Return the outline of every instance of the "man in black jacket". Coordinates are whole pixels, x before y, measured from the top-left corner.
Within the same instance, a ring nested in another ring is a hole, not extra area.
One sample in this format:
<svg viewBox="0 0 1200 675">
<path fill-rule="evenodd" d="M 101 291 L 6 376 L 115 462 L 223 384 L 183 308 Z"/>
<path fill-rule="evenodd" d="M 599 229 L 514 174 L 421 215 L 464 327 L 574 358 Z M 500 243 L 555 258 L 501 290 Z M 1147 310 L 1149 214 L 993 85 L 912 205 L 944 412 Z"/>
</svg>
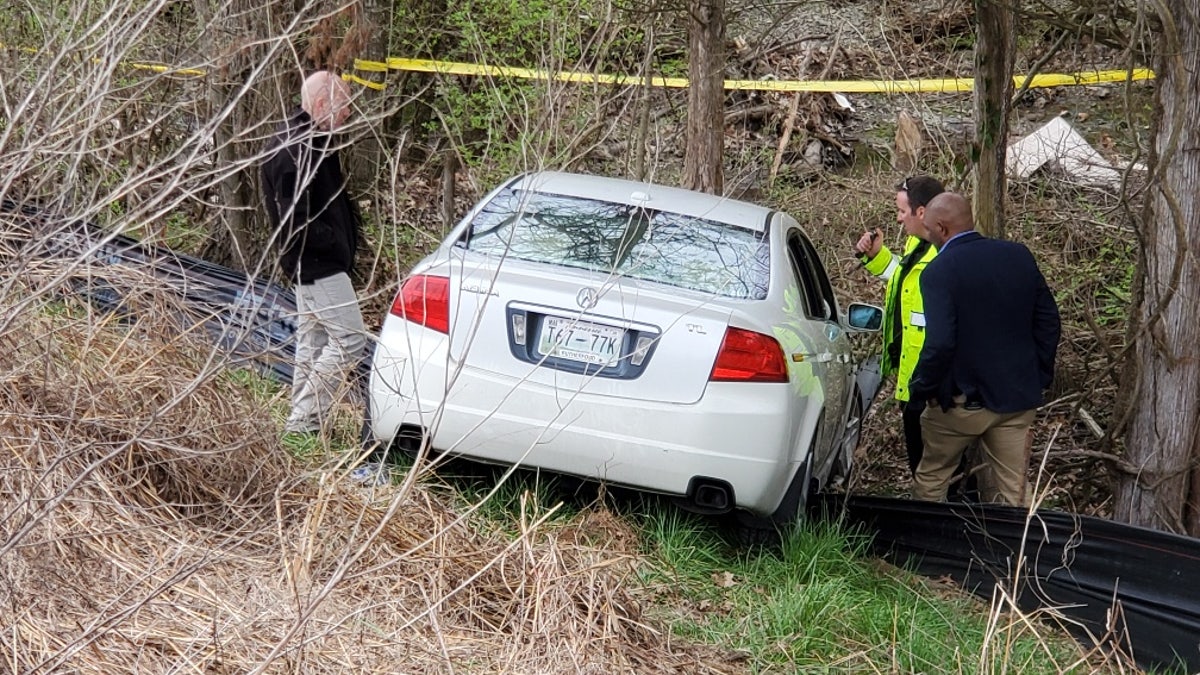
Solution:
<svg viewBox="0 0 1200 675">
<path fill-rule="evenodd" d="M 984 499 L 1018 505 L 1028 504 L 1027 468 L 1029 455 L 1028 434 L 1045 389 L 1050 387 L 1061 328 L 1057 305 L 1030 251 L 1022 244 L 983 237 L 973 230 L 971 206 L 963 196 L 946 192 L 930 202 L 923 217 L 929 240 L 940 250 L 921 275 L 927 325 L 926 339 L 910 385 L 911 397 L 930 401 L 922 418 L 925 452 L 914 478 L 914 498 L 935 501 L 945 500 L 948 484 L 966 446 L 975 438 L 981 439 L 984 459 L 991 471 L 988 483 L 994 494 L 983 494 Z"/>
<path fill-rule="evenodd" d="M 349 277 L 359 239 L 358 214 L 346 188 L 334 134 L 350 114 L 350 93 L 346 84 L 332 72 L 319 71 L 305 79 L 301 91 L 301 106 L 281 126 L 269 144 L 261 172 L 266 211 L 276 231 L 276 239 L 282 248 L 281 265 L 284 275 L 294 282 L 298 313 L 291 413 L 285 425 L 285 432 L 312 432 L 320 429 L 349 370 L 356 364 L 365 345 L 365 330 L 357 299 Z"/>
</svg>

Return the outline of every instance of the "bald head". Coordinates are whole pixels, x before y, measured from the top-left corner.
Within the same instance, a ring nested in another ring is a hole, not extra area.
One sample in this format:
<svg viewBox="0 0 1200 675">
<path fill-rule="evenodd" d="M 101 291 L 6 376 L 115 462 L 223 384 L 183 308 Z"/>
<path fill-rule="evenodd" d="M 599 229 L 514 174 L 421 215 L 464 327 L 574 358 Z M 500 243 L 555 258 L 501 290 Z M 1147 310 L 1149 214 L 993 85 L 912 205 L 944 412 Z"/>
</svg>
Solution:
<svg viewBox="0 0 1200 675">
<path fill-rule="evenodd" d="M 936 246 L 940 248 L 944 243 L 957 234 L 968 231 L 973 229 L 972 211 L 970 203 L 961 194 L 946 192 L 935 196 L 926 207 L 924 215 L 924 225 L 928 235 L 927 239 Z"/>
<path fill-rule="evenodd" d="M 317 127 L 326 131 L 334 131 L 344 123 L 349 114 L 351 94 L 349 87 L 338 75 L 328 71 L 316 71 L 306 78 L 301 89 L 301 106 L 312 118 Z"/>
</svg>

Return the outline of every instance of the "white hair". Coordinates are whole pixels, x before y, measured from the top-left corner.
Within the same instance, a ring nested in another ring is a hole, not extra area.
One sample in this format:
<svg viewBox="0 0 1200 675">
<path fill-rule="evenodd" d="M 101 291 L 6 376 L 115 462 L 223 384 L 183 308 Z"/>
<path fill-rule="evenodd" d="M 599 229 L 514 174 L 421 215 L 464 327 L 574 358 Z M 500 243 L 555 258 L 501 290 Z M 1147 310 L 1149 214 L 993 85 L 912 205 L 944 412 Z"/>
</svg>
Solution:
<svg viewBox="0 0 1200 675">
<path fill-rule="evenodd" d="M 350 90 L 344 81 L 337 75 L 329 71 L 323 70 L 310 74 L 304 81 L 301 88 L 301 106 L 306 112 L 313 113 L 319 99 L 337 105 L 344 105 L 348 103 L 350 98 Z"/>
</svg>

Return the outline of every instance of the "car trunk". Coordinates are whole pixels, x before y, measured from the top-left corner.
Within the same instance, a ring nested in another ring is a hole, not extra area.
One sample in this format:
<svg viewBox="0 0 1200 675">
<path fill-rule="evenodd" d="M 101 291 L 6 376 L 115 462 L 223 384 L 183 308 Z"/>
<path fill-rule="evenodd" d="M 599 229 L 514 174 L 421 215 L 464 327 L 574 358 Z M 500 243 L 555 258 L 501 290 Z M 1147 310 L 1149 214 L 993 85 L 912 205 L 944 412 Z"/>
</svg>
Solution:
<svg viewBox="0 0 1200 675">
<path fill-rule="evenodd" d="M 462 264 L 461 274 L 451 274 L 451 356 L 457 362 L 474 369 L 558 388 L 569 394 L 577 392 L 667 403 L 693 404 L 702 397 L 732 310 L 721 304 L 714 304 L 711 296 L 629 279 L 619 280 L 586 271 L 511 260 L 499 264 L 469 256 Z"/>
</svg>

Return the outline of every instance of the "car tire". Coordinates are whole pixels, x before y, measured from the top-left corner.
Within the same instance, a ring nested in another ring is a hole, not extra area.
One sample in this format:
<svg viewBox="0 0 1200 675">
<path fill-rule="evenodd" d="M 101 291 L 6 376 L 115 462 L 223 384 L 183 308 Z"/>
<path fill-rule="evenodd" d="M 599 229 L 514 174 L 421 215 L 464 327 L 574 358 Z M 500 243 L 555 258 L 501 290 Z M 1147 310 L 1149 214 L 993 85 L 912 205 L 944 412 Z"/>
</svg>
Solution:
<svg viewBox="0 0 1200 675">
<path fill-rule="evenodd" d="M 367 458 L 367 462 L 387 462 L 387 449 L 383 443 L 375 438 L 372 426 L 370 412 L 370 407 L 366 406 L 359 434 L 359 446 L 361 450 L 368 453 Z"/>
<path fill-rule="evenodd" d="M 776 511 L 767 517 L 739 510 L 733 513 L 732 534 L 734 542 L 740 547 L 753 547 L 774 546 L 780 544 L 782 531 L 799 520 L 807 511 L 814 489 L 813 471 L 812 467 L 814 455 L 811 449 L 804 463 L 799 469 Z M 814 433 L 814 446 L 819 435 Z"/>
<path fill-rule="evenodd" d="M 370 409 L 368 405 L 365 410 L 363 420 L 360 428 L 359 441 L 361 446 L 366 447 L 366 445 L 375 441 L 371 422 Z"/>
<path fill-rule="evenodd" d="M 738 548 L 752 548 L 771 547 L 779 545 L 781 541 L 781 533 L 768 518 L 758 517 L 747 514 L 739 514 L 739 517 L 732 531 L 734 542 Z"/>
<path fill-rule="evenodd" d="M 830 487 L 841 487 L 848 490 L 850 486 L 854 467 L 854 454 L 861 441 L 864 411 L 861 396 L 856 389 L 850 407 L 850 411 L 847 416 L 844 431 L 839 442 L 839 449 L 830 474 L 828 483 Z"/>
</svg>

